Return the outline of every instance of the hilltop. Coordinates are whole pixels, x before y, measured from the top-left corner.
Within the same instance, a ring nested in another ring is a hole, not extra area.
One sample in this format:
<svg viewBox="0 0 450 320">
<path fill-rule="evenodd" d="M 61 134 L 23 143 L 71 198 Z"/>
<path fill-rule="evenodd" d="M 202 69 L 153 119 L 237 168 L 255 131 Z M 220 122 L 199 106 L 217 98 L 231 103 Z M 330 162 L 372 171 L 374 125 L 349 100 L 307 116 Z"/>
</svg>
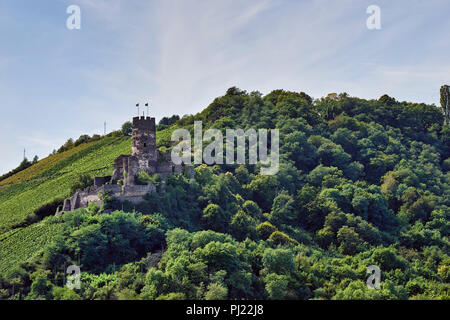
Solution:
<svg viewBox="0 0 450 320">
<path fill-rule="evenodd" d="M 157 147 L 164 152 L 173 147 L 169 137 L 174 129 L 185 128 L 192 132 L 194 121 L 203 121 L 203 129 L 252 128 L 280 129 L 280 170 L 276 176 L 260 175 L 260 165 L 235 165 L 195 166 L 195 180 L 181 174 L 167 177 L 164 189 L 149 195 L 136 207 L 107 198 L 102 208 L 93 206 L 56 217 L 48 214 L 36 216 L 45 206 L 69 197 L 82 176 L 112 176 L 114 158 L 131 151 L 131 136 L 119 132 L 85 142 L 54 154 L 0 181 L 0 298 L 101 298 L 106 299 L 125 298 L 164 299 L 187 298 L 273 299 L 420 298 L 449 298 L 450 264 L 449 252 L 450 178 L 450 130 L 439 107 L 420 103 L 400 102 L 386 95 L 377 100 L 366 100 L 342 94 L 314 100 L 305 93 L 276 90 L 266 95 L 230 88 L 224 96 L 217 98 L 199 114 L 181 117 L 164 118 L 157 127 Z M 80 264 L 84 273 L 81 291 L 75 292 L 61 288 L 65 265 Z M 378 265 L 384 274 L 382 290 L 368 290 L 365 283 L 368 265 Z M 19 279 L 20 294 L 12 290 L 12 279 Z M 46 284 L 38 290 L 32 284 L 39 280 Z M 115 211 L 110 214 L 101 214 L 102 210 Z"/>
</svg>

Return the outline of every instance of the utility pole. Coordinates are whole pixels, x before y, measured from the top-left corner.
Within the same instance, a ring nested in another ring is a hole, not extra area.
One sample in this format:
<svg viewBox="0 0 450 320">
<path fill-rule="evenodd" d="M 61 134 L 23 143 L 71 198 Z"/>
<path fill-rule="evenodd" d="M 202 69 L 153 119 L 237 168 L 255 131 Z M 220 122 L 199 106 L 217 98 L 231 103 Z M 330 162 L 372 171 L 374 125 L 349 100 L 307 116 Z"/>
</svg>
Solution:
<svg viewBox="0 0 450 320">
<path fill-rule="evenodd" d="M 23 157 L 24 161 L 26 158 L 26 151 L 24 147 Z"/>
<path fill-rule="evenodd" d="M 104 123 L 104 135 L 106 135 L 106 120 Z"/>
</svg>

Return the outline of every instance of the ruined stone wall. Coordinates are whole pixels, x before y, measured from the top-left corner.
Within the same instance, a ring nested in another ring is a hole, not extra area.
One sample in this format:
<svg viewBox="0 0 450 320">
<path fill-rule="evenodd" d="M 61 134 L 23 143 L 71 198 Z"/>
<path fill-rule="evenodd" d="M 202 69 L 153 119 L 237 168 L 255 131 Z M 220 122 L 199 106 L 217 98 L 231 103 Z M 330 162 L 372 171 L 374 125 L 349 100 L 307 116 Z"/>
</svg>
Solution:
<svg viewBox="0 0 450 320">
<path fill-rule="evenodd" d="M 94 187 L 98 188 L 102 186 L 111 181 L 111 176 L 108 176 L 104 177 L 95 177 L 94 180 Z"/>
<path fill-rule="evenodd" d="M 121 155 L 114 160 L 114 165 L 113 180 L 116 182 L 124 178 L 123 173 L 123 172 L 127 170 L 125 168 L 125 164 L 127 165 L 128 164 L 128 160 L 127 160 L 130 155 Z"/>
<path fill-rule="evenodd" d="M 140 164 L 138 158 L 134 156 L 131 156 L 127 158 L 127 172 L 126 177 L 124 180 L 124 184 L 127 185 L 133 185 L 135 181 L 135 176 L 141 171 L 142 171 L 139 164 Z"/>
<path fill-rule="evenodd" d="M 156 187 L 151 183 L 144 185 L 128 185 L 124 186 L 116 185 L 104 185 L 98 188 L 94 187 L 88 188 L 82 191 L 76 192 L 72 198 L 64 200 L 63 211 L 72 211 L 81 208 L 87 208 L 90 203 L 96 203 L 100 208 L 103 204 L 103 202 L 99 196 L 99 192 L 110 193 L 112 197 L 116 198 L 121 201 L 129 201 L 136 204 L 142 201 L 144 196 L 149 193 L 156 192 Z"/>
<path fill-rule="evenodd" d="M 156 170 L 156 173 L 160 174 L 164 178 L 172 174 L 186 174 L 192 178 L 194 177 L 193 166 L 187 166 L 183 164 L 174 164 L 171 159 L 171 151 L 169 150 L 164 153 L 159 152 L 159 159 Z"/>
<path fill-rule="evenodd" d="M 71 211 L 75 210 L 79 208 L 80 208 L 81 201 L 80 192 L 76 192 L 72 198 L 71 201 Z"/>
<path fill-rule="evenodd" d="M 156 171 L 160 176 L 164 178 L 172 174 L 173 174 L 173 163 L 169 162 L 160 162 L 162 163 L 158 163 Z"/>
<path fill-rule="evenodd" d="M 120 200 L 121 201 L 129 201 L 136 204 L 142 201 L 144 196 L 149 193 L 156 192 L 156 187 L 151 183 L 147 184 L 149 185 L 132 185 L 124 186 L 124 188 L 123 193 L 117 195 L 116 198 Z"/>
<path fill-rule="evenodd" d="M 63 206 L 62 211 L 71 211 L 71 200 L 69 199 L 65 199 Z"/>
<path fill-rule="evenodd" d="M 107 193 L 109 192 L 113 194 L 117 194 L 122 192 L 122 186 L 120 185 L 105 185 L 103 186 L 97 190 L 96 189 L 97 195 L 99 191 L 104 191 L 102 192 Z"/>
</svg>

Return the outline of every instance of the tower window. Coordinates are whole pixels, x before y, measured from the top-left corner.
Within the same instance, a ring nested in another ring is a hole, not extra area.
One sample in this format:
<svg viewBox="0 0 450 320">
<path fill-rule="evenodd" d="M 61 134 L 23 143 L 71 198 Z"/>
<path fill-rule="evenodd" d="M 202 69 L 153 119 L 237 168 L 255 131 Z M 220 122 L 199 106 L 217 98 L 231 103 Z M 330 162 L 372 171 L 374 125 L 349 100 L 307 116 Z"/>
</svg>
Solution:
<svg viewBox="0 0 450 320">
<path fill-rule="evenodd" d="M 144 147 L 147 147 L 147 145 L 148 144 L 144 143 Z"/>
</svg>

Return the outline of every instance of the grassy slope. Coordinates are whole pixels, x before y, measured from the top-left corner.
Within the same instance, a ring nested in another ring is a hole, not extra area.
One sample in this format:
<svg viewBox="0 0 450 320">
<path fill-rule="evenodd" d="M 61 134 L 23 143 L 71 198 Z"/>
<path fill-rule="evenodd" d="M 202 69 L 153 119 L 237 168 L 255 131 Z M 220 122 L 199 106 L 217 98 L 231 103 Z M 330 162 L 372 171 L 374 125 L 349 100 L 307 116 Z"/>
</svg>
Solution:
<svg viewBox="0 0 450 320">
<path fill-rule="evenodd" d="M 112 166 L 114 158 L 120 154 L 129 152 L 130 148 L 130 143 L 129 139 L 119 138 L 106 138 L 99 141 L 88 144 L 66 157 L 63 156 L 61 160 L 57 162 L 49 161 L 50 165 L 39 170 L 34 171 L 32 166 L 22 172 L 22 179 L 11 185 L 0 193 L 0 230 L 8 229 L 13 225 L 23 220 L 27 215 L 47 202 L 57 197 L 68 197 L 70 186 L 77 178 L 80 174 L 86 172 L 92 175 L 106 175 L 112 173 Z"/>
<path fill-rule="evenodd" d="M 3 272 L 13 266 L 30 258 L 39 248 L 52 239 L 52 229 L 56 226 L 47 226 L 40 223 L 24 228 L 10 230 L 12 226 L 22 221 L 27 215 L 47 202 L 57 197 L 68 197 L 70 186 L 82 172 L 100 176 L 111 174 L 113 169 L 113 159 L 119 155 L 131 153 L 131 139 L 122 137 L 115 138 L 108 137 L 98 141 L 79 146 L 64 153 L 50 156 L 37 164 L 7 179 L 0 184 L 0 272 Z"/>
<path fill-rule="evenodd" d="M 52 155 L 40 161 L 36 164 L 0 182 L 0 274 L 32 257 L 38 250 L 51 240 L 56 226 L 39 223 L 23 228 L 12 229 L 11 227 L 23 221 L 27 215 L 47 202 L 57 197 L 68 197 L 71 184 L 83 173 L 88 173 L 94 176 L 112 175 L 114 159 L 121 154 L 131 154 L 131 137 L 105 137 L 98 141 L 81 145 L 63 153 Z M 170 139 L 171 129 L 166 129 L 157 132 L 157 145 L 165 145 Z"/>
<path fill-rule="evenodd" d="M 59 225 L 45 225 L 42 223 L 38 223 L 28 227 L 11 230 L 5 234 L 0 235 L 0 274 L 25 261 L 32 257 L 36 252 L 46 244 L 53 239 L 56 229 L 62 227 Z"/>
<path fill-rule="evenodd" d="M 23 221 L 27 215 L 47 202 L 58 197 L 68 197 L 71 184 L 83 173 L 88 173 L 94 176 L 112 175 L 114 159 L 121 154 L 131 154 L 131 137 L 105 137 L 98 141 L 81 145 L 63 153 L 52 155 L 40 161 L 36 164 L 0 182 L 0 274 L 16 265 L 29 259 L 44 245 L 52 240 L 54 225 L 49 226 L 39 223 L 23 228 L 11 229 L 15 225 Z M 165 145 L 170 139 L 171 129 L 166 129 L 157 132 L 157 145 Z"/>
</svg>

